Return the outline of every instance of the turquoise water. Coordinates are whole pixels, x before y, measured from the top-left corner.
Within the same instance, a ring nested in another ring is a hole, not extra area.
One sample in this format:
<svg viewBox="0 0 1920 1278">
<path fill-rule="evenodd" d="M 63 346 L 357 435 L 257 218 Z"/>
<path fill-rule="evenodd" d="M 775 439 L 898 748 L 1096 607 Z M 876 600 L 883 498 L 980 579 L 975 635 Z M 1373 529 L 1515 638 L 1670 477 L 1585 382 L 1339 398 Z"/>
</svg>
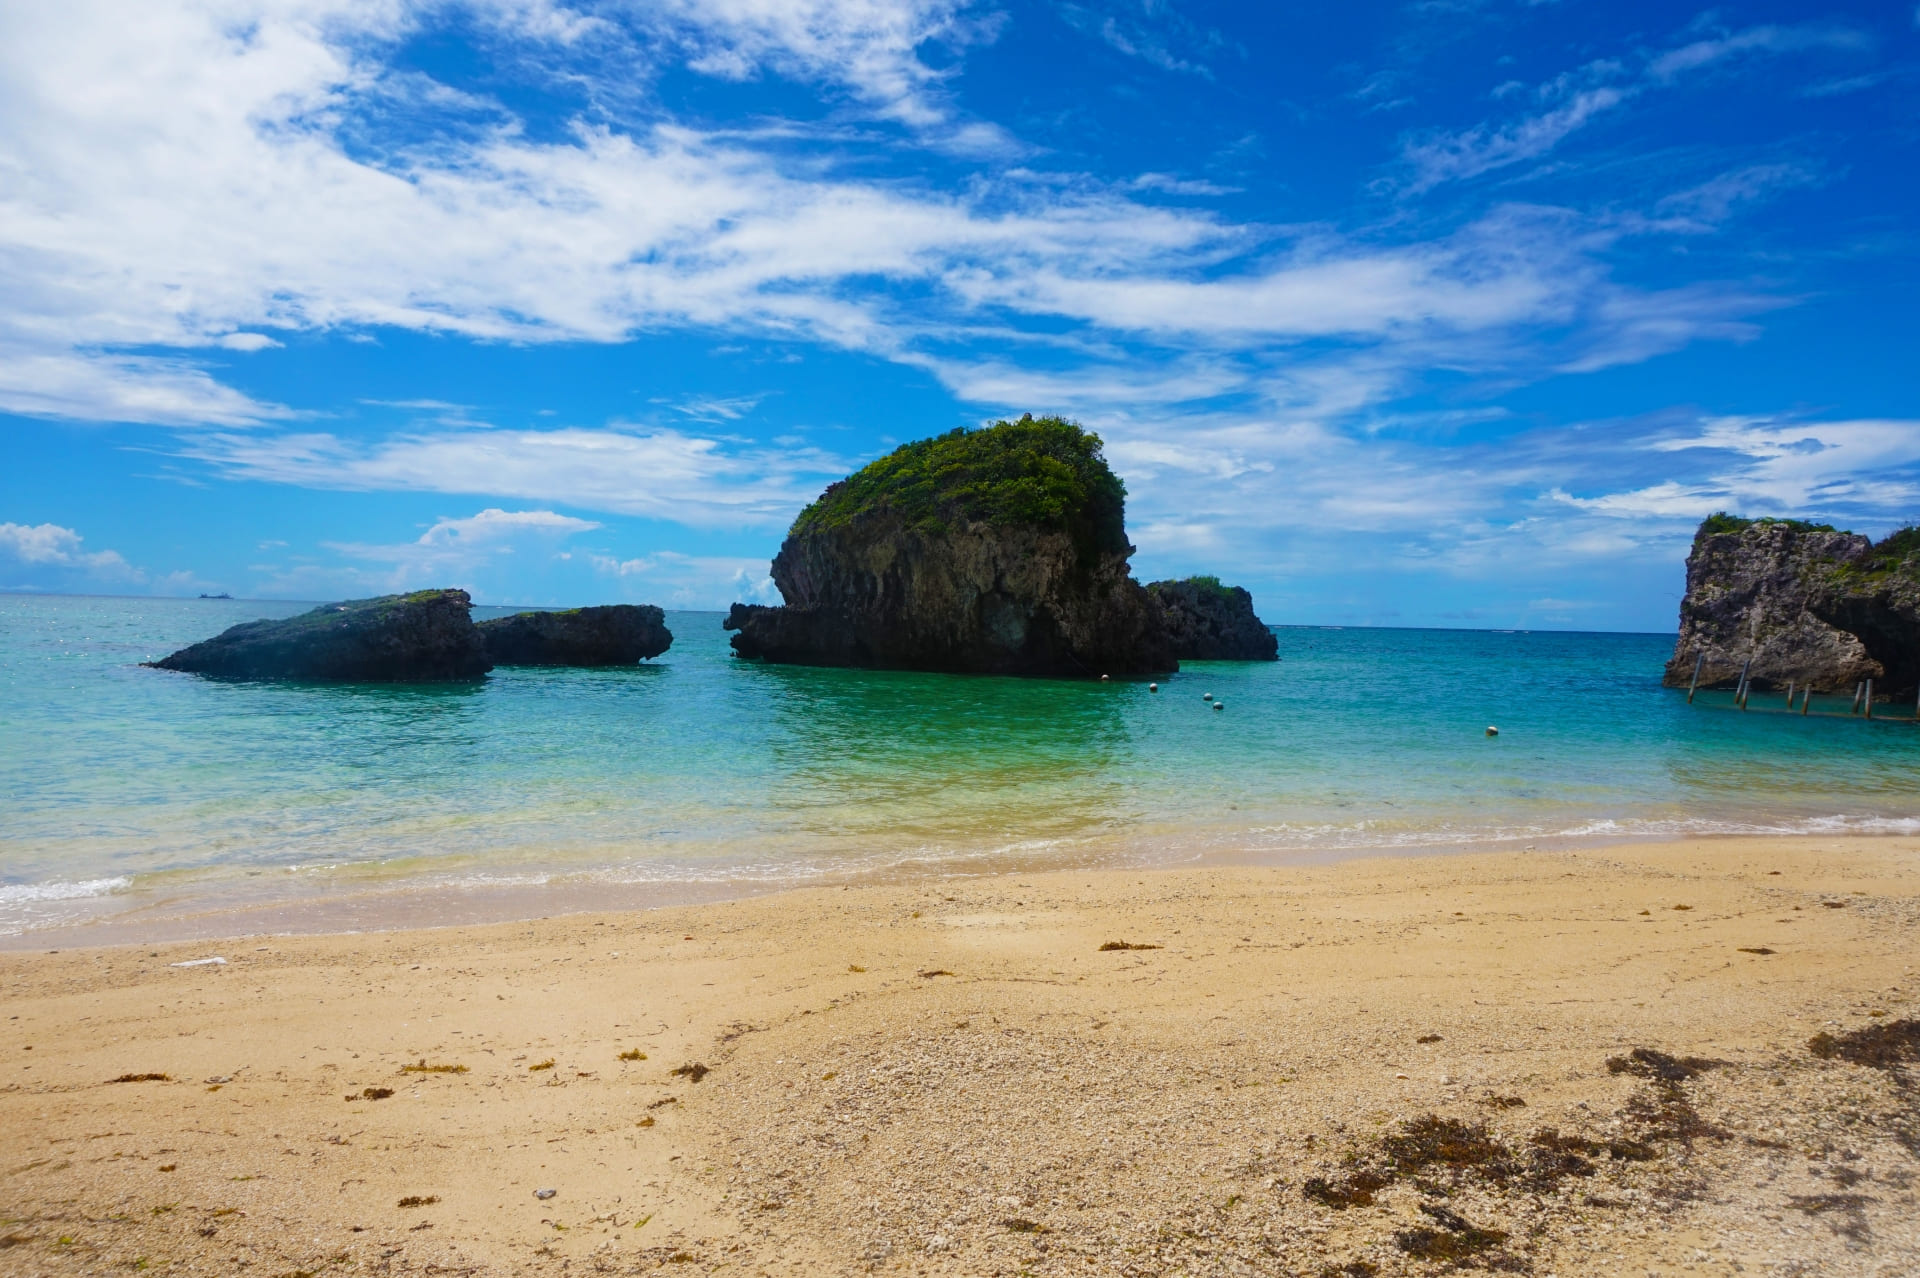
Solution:
<svg viewBox="0 0 1920 1278">
<path fill-rule="evenodd" d="M 668 614 L 676 643 L 661 660 L 621 671 L 504 670 L 475 686 L 311 686 L 218 683 L 136 664 L 250 618 L 303 611 L 305 604 L 14 595 L 0 599 L 0 935 L 97 918 L 163 918 L 272 901 L 318 902 L 428 885 L 451 902 L 494 892 L 571 892 L 553 900 L 613 903 L 877 873 L 941 873 L 1027 865 L 1302 859 L 1370 849 L 1765 830 L 1920 831 L 1920 734 L 1909 722 L 1779 714 L 1770 696 L 1739 713 L 1719 693 L 1691 705 L 1657 682 L 1672 636 L 1280 627 L 1281 664 L 1194 663 L 1151 694 L 1146 686 L 772 667 L 732 660 L 717 613 Z"/>
</svg>

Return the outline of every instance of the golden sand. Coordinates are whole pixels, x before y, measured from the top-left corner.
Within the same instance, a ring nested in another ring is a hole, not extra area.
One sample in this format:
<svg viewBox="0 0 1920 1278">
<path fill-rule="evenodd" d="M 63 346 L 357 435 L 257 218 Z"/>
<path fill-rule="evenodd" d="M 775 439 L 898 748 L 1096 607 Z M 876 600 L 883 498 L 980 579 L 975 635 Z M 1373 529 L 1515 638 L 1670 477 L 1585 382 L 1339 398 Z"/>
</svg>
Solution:
<svg viewBox="0 0 1920 1278">
<path fill-rule="evenodd" d="M 1920 954 L 1920 842 L 1904 839 L 1719 839 L 1591 850 L 1361 860 L 1311 868 L 1032 873 L 921 884 L 800 891 L 731 903 L 493 926 L 0 955 L 0 1274 L 766 1273 L 1430 1275 L 1458 1266 L 1539 1274 L 1920 1273 L 1920 1079 L 1900 1063 Z"/>
</svg>

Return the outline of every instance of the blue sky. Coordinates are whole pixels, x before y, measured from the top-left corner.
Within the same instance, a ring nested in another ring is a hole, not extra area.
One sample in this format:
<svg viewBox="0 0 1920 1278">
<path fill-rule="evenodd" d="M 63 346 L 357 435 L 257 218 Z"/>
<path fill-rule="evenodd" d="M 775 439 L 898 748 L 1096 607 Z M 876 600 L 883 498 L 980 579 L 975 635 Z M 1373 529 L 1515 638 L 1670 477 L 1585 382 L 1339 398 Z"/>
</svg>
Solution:
<svg viewBox="0 0 1920 1278">
<path fill-rule="evenodd" d="M 458 583 L 486 602 L 724 604 L 771 597 L 765 566 L 790 519 L 826 482 L 902 441 L 1023 411 L 1066 413 L 1099 431 L 1124 478 L 1141 578 L 1211 572 L 1248 585 L 1269 622 L 1671 629 L 1690 530 L 1712 509 L 1816 517 L 1877 535 L 1919 517 L 1920 10 L 1904 4 L 1735 4 L 1696 9 L 1573 0 L 1300 5 L 1121 0 L 1001 4 L 960 0 L 353 0 L 71 0 L 0 11 L 0 589 L 329 598 Z"/>
</svg>

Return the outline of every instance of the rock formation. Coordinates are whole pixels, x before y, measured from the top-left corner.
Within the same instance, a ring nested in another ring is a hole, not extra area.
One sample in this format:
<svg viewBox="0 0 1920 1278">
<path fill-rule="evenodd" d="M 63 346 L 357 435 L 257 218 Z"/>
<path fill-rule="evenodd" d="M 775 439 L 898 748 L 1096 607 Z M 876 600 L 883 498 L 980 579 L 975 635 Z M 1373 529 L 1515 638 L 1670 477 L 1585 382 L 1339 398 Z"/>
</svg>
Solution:
<svg viewBox="0 0 1920 1278">
<path fill-rule="evenodd" d="M 156 668 L 237 679 L 293 679 L 357 681 L 466 680 L 481 678 L 492 666 L 470 614 L 470 598 L 464 590 L 446 589 L 328 604 L 288 619 L 246 622 L 149 664 Z"/>
<path fill-rule="evenodd" d="M 657 606 L 612 605 L 557 611 L 529 611 L 477 623 L 488 656 L 498 665 L 573 666 L 580 667 L 630 665 L 667 651 L 674 637 L 664 624 L 664 612 Z"/>
<path fill-rule="evenodd" d="M 1178 660 L 1278 660 L 1278 639 L 1253 612 L 1252 597 L 1244 588 L 1224 586 L 1217 577 L 1201 576 L 1150 583 L 1145 588 L 1159 606 Z"/>
<path fill-rule="evenodd" d="M 1912 695 L 1920 681 L 1920 530 L 1903 530 L 1876 544 L 1866 537 L 1800 521 L 1768 519 L 1747 520 L 1721 514 L 1708 518 L 1697 531 L 1687 565 L 1687 591 L 1680 608 L 1680 633 L 1663 681 L 1672 686 L 1688 686 L 1699 658 L 1701 687 L 1732 687 L 1749 659 L 1752 684 L 1761 689 L 1785 688 L 1789 682 L 1821 692 L 1850 692 L 1861 680 L 1874 679 L 1876 694 Z"/>
<path fill-rule="evenodd" d="M 908 444 L 829 488 L 797 518 L 770 569 L 785 607 L 735 605 L 725 622 L 739 656 L 804 664 L 1057 676 L 1133 675 L 1174 671 L 1178 665 L 1158 607 L 1129 573 L 1123 485 L 1104 462 L 1099 438 L 1060 418 L 1027 418 Z"/>
</svg>

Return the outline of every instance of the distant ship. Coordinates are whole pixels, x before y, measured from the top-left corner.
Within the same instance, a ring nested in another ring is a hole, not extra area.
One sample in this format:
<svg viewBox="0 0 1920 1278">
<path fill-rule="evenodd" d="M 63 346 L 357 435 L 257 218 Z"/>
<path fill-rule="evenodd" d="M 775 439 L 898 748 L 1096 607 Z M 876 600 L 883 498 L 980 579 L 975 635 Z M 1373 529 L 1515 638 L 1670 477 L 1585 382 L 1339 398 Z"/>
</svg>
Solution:
<svg viewBox="0 0 1920 1278">
<path fill-rule="evenodd" d="M 233 598 L 230 593 L 223 592 L 219 593 L 201 593 L 199 599 L 222 600 L 229 600 Z"/>
</svg>

